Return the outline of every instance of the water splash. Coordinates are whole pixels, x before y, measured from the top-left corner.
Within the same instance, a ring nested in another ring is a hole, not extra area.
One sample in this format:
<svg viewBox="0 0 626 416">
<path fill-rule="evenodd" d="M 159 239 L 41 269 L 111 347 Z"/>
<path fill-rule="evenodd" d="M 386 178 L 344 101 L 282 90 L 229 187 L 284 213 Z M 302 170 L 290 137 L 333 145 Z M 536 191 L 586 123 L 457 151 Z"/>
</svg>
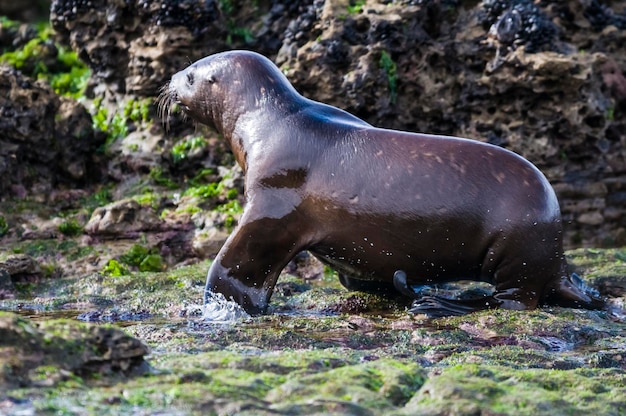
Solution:
<svg viewBox="0 0 626 416">
<path fill-rule="evenodd" d="M 206 296 L 206 302 L 204 305 L 200 306 L 201 318 L 204 321 L 212 323 L 234 323 L 250 317 L 240 305 L 233 301 L 228 300 L 220 293 L 208 292 Z"/>
</svg>

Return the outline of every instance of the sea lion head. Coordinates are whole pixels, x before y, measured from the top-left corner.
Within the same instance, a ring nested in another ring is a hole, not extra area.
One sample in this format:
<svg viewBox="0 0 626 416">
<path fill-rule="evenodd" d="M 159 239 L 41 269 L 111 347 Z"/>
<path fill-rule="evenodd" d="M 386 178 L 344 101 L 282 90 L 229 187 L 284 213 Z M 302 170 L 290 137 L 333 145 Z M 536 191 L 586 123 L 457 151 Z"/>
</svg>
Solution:
<svg viewBox="0 0 626 416">
<path fill-rule="evenodd" d="M 261 55 L 250 51 L 228 51 L 203 58 L 174 75 L 169 83 L 163 88 L 159 101 L 159 106 L 162 116 L 168 117 L 173 104 L 177 104 L 187 116 L 200 123 L 214 127 L 222 133 L 228 133 L 229 128 L 234 128 L 234 123 L 241 114 L 269 107 L 279 108 L 301 97 L 278 68 L 268 59 Z"/>
</svg>

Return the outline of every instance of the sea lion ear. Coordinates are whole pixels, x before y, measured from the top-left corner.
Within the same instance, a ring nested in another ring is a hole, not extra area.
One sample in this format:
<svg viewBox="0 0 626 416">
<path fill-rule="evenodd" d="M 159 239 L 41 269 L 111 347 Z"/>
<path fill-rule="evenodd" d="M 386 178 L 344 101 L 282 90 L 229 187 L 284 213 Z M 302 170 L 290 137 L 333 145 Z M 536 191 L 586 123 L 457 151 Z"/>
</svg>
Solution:
<svg viewBox="0 0 626 416">
<path fill-rule="evenodd" d="M 216 80 L 215 76 L 211 74 L 207 78 L 208 83 L 210 84 L 214 84 L 216 81 Z"/>
</svg>

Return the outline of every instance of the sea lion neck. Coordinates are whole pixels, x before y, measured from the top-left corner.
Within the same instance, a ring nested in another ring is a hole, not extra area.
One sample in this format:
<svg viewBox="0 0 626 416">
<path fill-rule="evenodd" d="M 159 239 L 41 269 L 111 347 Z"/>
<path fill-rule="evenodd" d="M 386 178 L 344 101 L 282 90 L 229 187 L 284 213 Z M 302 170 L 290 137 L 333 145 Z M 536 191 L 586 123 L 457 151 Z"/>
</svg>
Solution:
<svg viewBox="0 0 626 416">
<path fill-rule="evenodd" d="M 278 145 L 279 139 L 284 140 L 275 127 L 284 125 L 289 122 L 298 123 L 294 120 L 303 118 L 303 110 L 316 104 L 296 93 L 284 93 L 280 94 L 264 93 L 255 100 L 248 100 L 247 105 L 235 108 L 228 112 L 222 112 L 221 124 L 218 129 L 229 146 L 238 163 L 245 173 L 249 164 L 248 160 L 252 158 L 257 160 L 262 159 L 267 155 L 267 149 Z M 296 139 L 295 134 L 292 139 Z"/>
</svg>

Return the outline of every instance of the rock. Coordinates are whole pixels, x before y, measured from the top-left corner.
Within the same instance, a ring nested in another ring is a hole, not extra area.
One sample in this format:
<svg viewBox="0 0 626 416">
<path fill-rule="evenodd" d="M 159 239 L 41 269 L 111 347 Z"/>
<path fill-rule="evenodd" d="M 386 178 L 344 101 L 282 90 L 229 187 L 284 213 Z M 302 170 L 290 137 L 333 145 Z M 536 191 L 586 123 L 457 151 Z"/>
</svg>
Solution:
<svg viewBox="0 0 626 416">
<path fill-rule="evenodd" d="M 10 273 L 5 269 L 0 267 L 0 300 L 8 297 L 12 297 L 12 293 L 14 289 L 13 281 L 12 281 Z"/>
<path fill-rule="evenodd" d="M 357 12 L 348 12 L 346 1 L 315 1 L 303 16 L 290 23 L 277 59 L 296 88 L 308 97 L 343 108 L 378 126 L 468 137 L 509 148 L 532 161 L 544 172 L 555 187 L 562 204 L 566 245 L 591 245 L 620 244 L 621 225 L 626 217 L 626 205 L 616 202 L 618 191 L 604 185 L 626 175 L 626 128 L 621 90 L 626 61 L 620 45 L 626 44 L 626 31 L 608 30 L 606 24 L 621 25 L 626 15 L 606 6 L 598 7 L 595 2 L 568 2 L 552 5 L 534 2 L 484 1 L 473 8 L 447 7 L 444 2 L 392 3 L 383 6 L 369 1 Z M 601 213 L 583 216 L 580 222 L 569 198 L 572 188 L 577 194 L 574 200 L 599 198 L 610 213 L 598 227 Z M 590 26 L 598 27 L 598 31 L 589 33 Z M 409 30 L 396 30 L 401 25 Z"/>
<path fill-rule="evenodd" d="M 156 231 L 161 229 L 163 225 L 163 221 L 159 218 L 151 207 L 147 207 L 140 205 L 137 201 L 130 199 L 124 199 L 96 209 L 85 227 L 85 231 L 89 234 L 110 237 L 128 237 L 135 236 L 138 232 Z"/>
<path fill-rule="evenodd" d="M 201 258 L 213 258 L 219 251 L 225 242 L 229 235 L 229 233 L 214 227 L 206 230 L 197 230 L 192 240 L 192 247 L 197 256 Z"/>
<path fill-rule="evenodd" d="M 51 22 L 61 42 L 69 44 L 94 71 L 92 85 L 104 82 L 116 92 L 152 97 L 156 96 L 160 87 L 176 68 L 182 68 L 189 62 L 225 47 L 225 26 L 220 14 L 217 1 L 186 0 L 182 1 L 154 1 L 137 0 L 121 2 L 113 2 L 102 0 L 87 2 L 76 0 L 53 0 L 51 7 Z"/>
<path fill-rule="evenodd" d="M 604 222 L 604 218 L 601 213 L 597 212 L 588 212 L 590 213 L 585 213 L 578 216 L 577 221 L 580 223 L 588 225 L 596 226 L 601 224 Z"/>
<path fill-rule="evenodd" d="M 60 235 L 59 226 L 63 223 L 63 219 L 57 217 L 47 220 L 43 220 L 39 218 L 31 219 L 27 223 L 23 223 L 21 228 L 24 230 L 21 236 L 21 240 L 33 240 L 52 239 L 56 238 Z"/>
<path fill-rule="evenodd" d="M 36 326 L 28 320 L 11 313 L 0 312 L 0 364 L 0 385 L 3 389 L 21 386 L 53 386 L 62 381 L 70 379 L 72 374 L 81 377 L 128 375 L 145 373 L 149 368 L 143 357 L 150 351 L 142 342 L 125 334 L 121 330 L 111 327 L 87 325 L 73 321 L 47 321 Z"/>
<path fill-rule="evenodd" d="M 94 133 L 90 116 L 82 105 L 74 100 L 58 97 L 49 86 L 42 82 L 23 76 L 21 72 L 6 66 L 0 66 L 0 195 L 6 195 L 22 186 L 28 192 L 41 196 L 45 199 L 54 187 L 61 185 L 77 186 L 86 184 L 98 179 L 98 159 L 96 149 L 102 142 L 103 137 Z"/>
<path fill-rule="evenodd" d="M 626 79 L 621 69 L 615 60 L 609 59 L 601 68 L 604 85 L 608 88 L 615 99 L 619 102 L 626 101 Z"/>
<path fill-rule="evenodd" d="M 504 0 L 488 0 L 482 2 L 482 9 L 484 13 L 480 15 L 479 19 L 484 27 L 489 27 L 489 34 L 493 34 L 494 38 L 504 45 L 516 47 L 523 46 L 529 52 L 534 52 L 560 49 L 558 42 L 559 28 L 550 19 L 544 11 L 531 0 L 512 1 Z"/>
<path fill-rule="evenodd" d="M 153 168 L 162 164 L 162 157 L 163 149 L 162 144 L 163 138 L 158 135 L 153 135 L 142 130 L 138 130 L 128 134 L 127 136 L 113 143 L 108 151 L 117 153 L 115 158 L 110 162 L 108 169 L 108 175 L 122 181 L 129 170 L 135 172 L 148 171 Z"/>
<path fill-rule="evenodd" d="M 322 279 L 324 272 L 324 265 L 319 260 L 309 253 L 304 251 L 297 254 L 295 258 L 290 261 L 283 271 L 283 272 L 295 275 L 305 280 L 313 280 Z"/>
<path fill-rule="evenodd" d="M 41 269 L 39 263 L 31 257 L 27 255 L 16 255 L 0 262 L 0 270 L 4 270 L 14 281 L 21 276 L 40 275 L 41 273 Z"/>
<path fill-rule="evenodd" d="M 617 298 L 626 296 L 626 276 L 609 276 L 596 279 L 595 283 L 601 293 L 609 296 Z"/>
<path fill-rule="evenodd" d="M 275 54 L 281 44 L 281 36 L 291 20 L 299 15 L 306 7 L 307 1 L 275 1 L 257 4 L 242 1 L 192 0 L 175 1 L 171 0 L 152 1 L 138 0 L 115 2 L 100 0 L 88 2 L 77 0 L 52 0 L 50 19 L 60 42 L 71 45 L 94 71 L 92 86 L 105 82 L 113 91 L 146 97 L 154 97 L 173 72 L 204 56 L 230 48 L 242 48 L 258 50 L 267 54 Z"/>
<path fill-rule="evenodd" d="M 49 5 L 47 1 L 33 0 L 23 0 L 19 1 L 11 0 L 0 0 L 0 16 L 6 16 L 12 19 L 16 20 L 34 22 L 41 21 L 47 19 L 49 11 Z"/>
</svg>

